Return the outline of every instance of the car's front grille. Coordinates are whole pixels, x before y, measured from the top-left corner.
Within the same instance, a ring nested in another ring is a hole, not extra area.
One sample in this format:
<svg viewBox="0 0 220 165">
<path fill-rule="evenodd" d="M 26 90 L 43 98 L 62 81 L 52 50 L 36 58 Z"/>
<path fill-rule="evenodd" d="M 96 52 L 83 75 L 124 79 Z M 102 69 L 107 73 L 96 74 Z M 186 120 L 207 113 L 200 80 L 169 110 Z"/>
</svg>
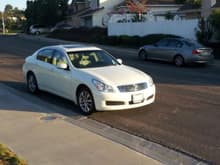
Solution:
<svg viewBox="0 0 220 165">
<path fill-rule="evenodd" d="M 147 88 L 147 83 L 145 82 L 143 83 L 139 83 L 135 84 L 125 85 L 118 86 L 119 91 L 122 92 L 133 92 L 143 90 Z"/>
</svg>

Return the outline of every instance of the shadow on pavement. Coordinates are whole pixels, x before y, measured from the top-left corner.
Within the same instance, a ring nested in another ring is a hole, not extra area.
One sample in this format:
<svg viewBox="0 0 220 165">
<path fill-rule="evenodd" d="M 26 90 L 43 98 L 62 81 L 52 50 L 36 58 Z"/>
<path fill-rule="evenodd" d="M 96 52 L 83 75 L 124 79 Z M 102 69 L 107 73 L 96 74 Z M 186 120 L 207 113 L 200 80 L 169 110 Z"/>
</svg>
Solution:
<svg viewBox="0 0 220 165">
<path fill-rule="evenodd" d="M 16 95 L 21 98 L 27 99 L 28 101 L 28 102 L 40 105 L 45 107 L 45 110 L 48 106 L 49 107 L 53 109 L 49 109 L 49 112 L 56 112 L 66 116 L 71 117 L 81 116 L 82 114 L 79 108 L 72 102 L 68 100 L 52 94 L 42 91 L 41 91 L 35 95 L 33 94 L 28 93 L 27 89 L 26 88 L 25 83 L 21 82 L 2 81 L 0 81 L 0 83 L 4 83 L 3 84 L 16 90 L 18 90 L 17 91 Z M 19 109 L 17 105 L 16 107 L 13 107 L 13 109 Z M 3 108 L 5 107 L 0 107 L 0 109 Z"/>
</svg>

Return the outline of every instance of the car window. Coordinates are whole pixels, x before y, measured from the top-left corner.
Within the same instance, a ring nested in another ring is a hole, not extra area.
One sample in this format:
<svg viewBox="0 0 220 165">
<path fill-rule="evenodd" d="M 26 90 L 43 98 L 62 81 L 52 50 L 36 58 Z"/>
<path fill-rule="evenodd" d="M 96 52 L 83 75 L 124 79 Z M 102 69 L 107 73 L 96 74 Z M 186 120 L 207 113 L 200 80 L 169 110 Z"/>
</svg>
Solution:
<svg viewBox="0 0 220 165">
<path fill-rule="evenodd" d="M 168 47 L 175 48 L 181 48 L 183 44 L 179 41 L 177 40 L 169 40 Z"/>
<path fill-rule="evenodd" d="M 168 45 L 168 39 L 163 39 L 158 42 L 157 43 L 158 46 L 163 46 L 161 47 L 166 46 Z"/>
<path fill-rule="evenodd" d="M 64 55 L 60 52 L 59 51 L 55 51 L 53 56 L 52 63 L 52 64 L 57 66 L 58 64 L 63 63 L 67 64 L 68 63 L 66 58 L 65 55 Z"/>
<path fill-rule="evenodd" d="M 44 61 L 42 62 L 50 63 L 51 65 L 52 62 L 53 50 L 49 49 L 47 49 L 40 51 L 37 55 L 37 60 Z"/>
<path fill-rule="evenodd" d="M 189 47 L 202 47 L 202 45 L 194 41 L 189 40 L 185 40 L 183 41 L 186 46 Z"/>
<path fill-rule="evenodd" d="M 34 28 L 45 28 L 45 26 L 43 25 L 34 25 Z"/>
<path fill-rule="evenodd" d="M 115 58 L 106 52 L 101 50 L 97 50 L 93 51 L 87 51 L 73 52 L 69 52 L 67 53 L 73 65 L 77 68 L 87 68 L 98 67 L 102 67 L 106 66 L 115 65 L 119 64 Z"/>
</svg>

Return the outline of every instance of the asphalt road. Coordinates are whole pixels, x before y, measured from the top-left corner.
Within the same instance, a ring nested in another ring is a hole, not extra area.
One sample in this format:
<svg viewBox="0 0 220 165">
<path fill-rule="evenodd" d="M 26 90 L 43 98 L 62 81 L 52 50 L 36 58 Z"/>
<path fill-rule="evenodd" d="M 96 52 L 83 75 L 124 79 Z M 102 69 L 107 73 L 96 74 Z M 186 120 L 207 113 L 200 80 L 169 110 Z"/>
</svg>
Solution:
<svg viewBox="0 0 220 165">
<path fill-rule="evenodd" d="M 130 110 L 107 112 L 97 112 L 89 117 L 93 119 L 107 124 L 111 126 L 125 131 L 182 152 L 207 161 L 214 164 L 220 164 L 220 62 L 207 66 L 200 66 L 196 65 L 179 68 L 167 63 L 151 61 L 139 61 L 136 55 L 132 52 L 108 48 L 107 50 L 115 56 L 122 59 L 125 64 L 138 68 L 152 76 L 156 84 L 157 91 L 156 102 L 152 105 Z M 34 41 L 20 38 L 16 36 L 0 36 L 0 82 L 4 83 L 20 91 L 26 92 L 25 86 L 21 70 L 22 65 L 25 57 L 32 53 L 37 49 L 45 45 L 55 44 L 51 42 Z M 79 112 L 79 109 L 71 102 L 56 96 L 43 92 L 36 96 L 59 107 L 64 107 L 72 111 Z"/>
</svg>

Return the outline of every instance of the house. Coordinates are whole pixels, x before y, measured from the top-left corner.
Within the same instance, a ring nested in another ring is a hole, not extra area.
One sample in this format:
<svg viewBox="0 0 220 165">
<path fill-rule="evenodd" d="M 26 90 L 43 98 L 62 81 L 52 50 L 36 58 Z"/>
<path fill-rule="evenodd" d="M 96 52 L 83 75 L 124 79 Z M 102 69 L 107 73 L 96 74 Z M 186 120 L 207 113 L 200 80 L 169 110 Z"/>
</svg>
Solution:
<svg viewBox="0 0 220 165">
<path fill-rule="evenodd" d="M 220 0 L 202 0 L 202 1 L 201 16 L 205 18 L 209 18 L 208 17 L 211 13 L 213 9 L 220 8 Z"/>
<path fill-rule="evenodd" d="M 214 9 L 220 9 L 220 0 L 216 0 L 216 3 L 211 7 Z"/>
<path fill-rule="evenodd" d="M 220 0 L 202 0 L 201 2 L 201 6 L 191 4 L 187 3 L 183 6 L 182 7 L 181 9 L 180 7 L 179 14 L 186 19 L 200 18 L 201 17 L 208 18 L 209 14 L 210 16 L 211 11 L 217 8 L 220 8 Z"/>
<path fill-rule="evenodd" d="M 135 12 L 131 12 L 129 8 L 128 1 L 130 1 L 139 5 L 140 5 L 139 0 L 72 0 L 69 11 L 70 11 L 68 19 L 74 26 L 78 26 L 93 27 L 97 26 L 100 27 L 106 27 L 109 21 L 117 22 L 119 20 L 124 18 L 122 17 L 129 17 L 133 17 L 134 13 Z M 171 14 L 175 16 L 178 10 L 182 5 L 181 4 L 177 4 L 176 5 L 175 0 L 147 0 L 143 7 L 145 11 L 142 12 L 145 13 L 147 20 L 164 20 L 167 14 Z"/>
<path fill-rule="evenodd" d="M 197 19 L 201 17 L 201 8 L 200 6 L 189 3 L 185 3 L 179 10 L 178 13 L 181 17 L 183 19 Z M 211 0 L 207 0 L 209 1 Z"/>
<path fill-rule="evenodd" d="M 107 25 L 108 17 L 108 13 L 110 13 L 116 5 L 117 5 L 123 1 L 124 0 L 72 0 L 72 2 L 70 6 L 71 15 L 69 18 L 73 23 L 76 26 L 94 27 L 98 26 L 99 27 L 106 27 Z"/>
<path fill-rule="evenodd" d="M 182 5 L 183 4 L 176 4 L 175 0 L 149 0 L 144 4 L 140 4 L 136 3 L 137 6 L 143 5 L 142 10 L 144 7 L 144 11 L 142 13 L 144 14 L 145 20 L 154 20 L 156 21 L 165 20 L 167 16 L 167 14 L 171 14 L 173 17 L 176 16 L 177 12 Z M 122 21 L 118 18 L 121 17 L 122 20 L 128 19 L 127 21 L 129 22 L 132 16 L 132 14 L 136 14 L 134 13 L 136 12 L 132 11 L 132 7 L 129 7 L 129 4 L 126 2 L 128 1 L 123 1 L 122 3 L 115 7 L 115 11 L 114 11 L 111 19 L 110 22 L 118 22 Z M 132 1 L 135 2 L 135 0 Z M 136 13 L 137 15 L 137 12 Z"/>
</svg>

